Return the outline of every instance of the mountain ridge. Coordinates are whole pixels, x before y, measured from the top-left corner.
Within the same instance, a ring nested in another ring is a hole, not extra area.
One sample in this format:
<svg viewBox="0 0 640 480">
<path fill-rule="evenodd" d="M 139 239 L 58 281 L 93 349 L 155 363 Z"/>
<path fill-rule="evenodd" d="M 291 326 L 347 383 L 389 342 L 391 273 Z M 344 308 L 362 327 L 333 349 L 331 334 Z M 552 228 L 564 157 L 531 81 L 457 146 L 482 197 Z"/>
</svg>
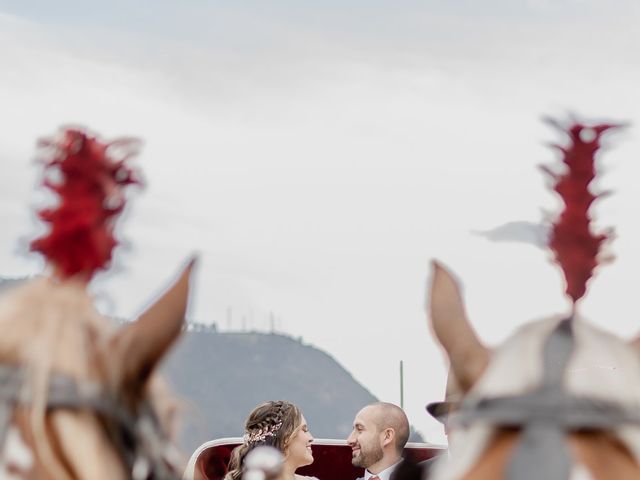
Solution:
<svg viewBox="0 0 640 480">
<path fill-rule="evenodd" d="M 182 438 L 183 447 L 193 450 L 200 444 L 213 438 L 242 436 L 244 421 L 253 408 L 264 401 L 281 399 L 290 401 L 300 406 L 314 436 L 326 438 L 346 438 L 351 431 L 354 415 L 362 406 L 378 400 L 331 356 L 317 347 L 304 344 L 301 340 L 279 333 L 239 332 L 219 332 L 203 329 L 187 331 L 164 363 L 162 370 L 170 385 L 177 394 L 188 399 L 193 408 L 186 412 L 187 421 Z"/>
</svg>

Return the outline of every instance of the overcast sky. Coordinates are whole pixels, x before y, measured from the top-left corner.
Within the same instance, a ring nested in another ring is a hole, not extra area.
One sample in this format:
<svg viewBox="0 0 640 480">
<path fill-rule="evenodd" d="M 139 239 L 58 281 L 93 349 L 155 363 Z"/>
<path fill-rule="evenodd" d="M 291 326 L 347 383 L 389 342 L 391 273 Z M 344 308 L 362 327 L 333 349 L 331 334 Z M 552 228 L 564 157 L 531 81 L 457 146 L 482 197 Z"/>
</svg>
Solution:
<svg viewBox="0 0 640 480">
<path fill-rule="evenodd" d="M 145 141 L 138 163 L 149 186 L 136 194 L 121 226 L 128 248 L 119 252 L 117 269 L 95 285 L 101 307 L 110 314 L 131 317 L 194 250 L 202 256 L 190 318 L 228 329 L 227 308 L 233 309 L 232 328 L 268 329 L 269 312 L 277 317 L 277 327 L 329 352 L 378 398 L 399 403 L 398 362 L 405 362 L 405 404 L 411 421 L 431 441 L 442 441 L 441 427 L 424 413 L 424 404 L 442 397 L 446 363 L 430 336 L 424 313 L 424 295 L 431 257 L 445 261 L 463 280 L 469 311 L 482 338 L 493 345 L 526 320 L 567 309 L 559 271 L 549 263 L 549 253 L 525 242 L 495 242 L 477 234 L 505 225 L 534 229 L 512 234 L 515 240 L 531 238 L 537 224 L 558 206 L 536 166 L 557 160 L 546 144 L 564 139 L 540 120 L 543 115 L 629 121 L 631 127 L 609 138 L 611 146 L 600 159 L 605 172 L 597 187 L 616 191 L 597 205 L 598 226 L 615 227 L 618 235 L 610 249 L 619 259 L 601 270 L 581 308 L 594 321 L 626 336 L 640 329 L 635 302 L 640 254 L 639 208 L 640 150 L 640 5 L 635 1 L 526 0 L 454 1 L 201 1 L 0 1 L 0 210 L 3 222 L 0 238 L 1 274 L 13 277 L 40 272 L 39 259 L 26 255 L 26 240 L 37 230 L 32 217 L 38 168 L 33 162 L 36 138 L 53 134 L 61 124 L 84 125 L 108 138 L 134 135 Z M 508 228 L 496 239 L 509 240 Z"/>
</svg>

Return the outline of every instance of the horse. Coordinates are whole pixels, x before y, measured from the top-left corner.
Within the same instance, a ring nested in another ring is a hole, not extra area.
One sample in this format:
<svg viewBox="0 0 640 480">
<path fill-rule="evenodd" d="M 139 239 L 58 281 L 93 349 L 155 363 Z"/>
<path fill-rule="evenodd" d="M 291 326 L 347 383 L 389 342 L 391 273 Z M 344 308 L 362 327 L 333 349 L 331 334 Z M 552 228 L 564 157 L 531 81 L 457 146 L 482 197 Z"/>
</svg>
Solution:
<svg viewBox="0 0 640 480">
<path fill-rule="evenodd" d="M 436 480 L 540 479 L 623 479 L 640 478 L 640 345 L 637 339 L 625 341 L 591 324 L 579 316 L 572 319 L 560 315 L 525 324 L 493 352 L 480 341 L 467 317 L 459 288 L 452 275 L 440 263 L 434 262 L 430 292 L 429 309 L 433 332 L 445 351 L 450 363 L 451 372 L 465 396 L 460 409 L 451 416 L 452 430 L 450 441 L 451 460 L 435 476 Z"/>
<path fill-rule="evenodd" d="M 459 408 L 450 418 L 451 460 L 442 463 L 435 475 L 436 480 L 534 480 L 600 480 L 640 478 L 640 339 L 626 341 L 593 325 L 580 315 L 576 307 L 601 256 L 600 247 L 609 235 L 592 233 L 588 210 L 597 196 L 591 193 L 589 186 L 595 175 L 594 156 L 600 145 L 600 136 L 614 126 L 606 124 L 589 127 L 582 124 L 575 124 L 566 130 L 571 143 L 568 147 L 558 147 L 564 156 L 564 173 L 560 175 L 545 169 L 557 183 L 554 188 L 564 202 L 565 208 L 553 225 L 548 243 L 564 273 L 567 295 L 573 302 L 570 313 L 526 323 L 496 349 L 490 350 L 480 341 L 467 317 L 459 288 L 452 274 L 438 262 L 434 262 L 429 297 L 429 314 L 432 330 L 450 361 L 450 373 L 465 396 Z"/>
<path fill-rule="evenodd" d="M 97 312 L 83 282 L 71 280 L 60 282 L 44 276 L 15 287 L 0 295 L 0 439 L 0 478 L 17 479 L 84 479 L 99 480 L 178 478 L 175 451 L 167 439 L 174 425 L 177 406 L 154 372 L 159 361 L 178 337 L 183 327 L 192 264 L 188 265 L 173 285 L 136 320 L 117 328 L 114 323 Z"/>
<path fill-rule="evenodd" d="M 0 295 L 0 478 L 12 480 L 168 480 L 180 478 L 181 457 L 171 442 L 178 406 L 156 373 L 156 367 L 182 332 L 188 300 L 190 277 L 194 262 L 189 262 L 172 285 L 135 320 L 120 326 L 97 311 L 87 286 L 94 272 L 109 265 L 111 251 L 117 242 L 113 236 L 113 218 L 125 207 L 120 187 L 134 182 L 123 162 L 114 160 L 109 153 L 110 144 L 104 144 L 81 131 L 67 130 L 55 144 L 55 154 L 48 167 L 59 169 L 57 180 L 45 179 L 45 185 L 60 195 L 57 204 L 40 212 L 40 217 L 51 224 L 45 235 L 32 243 L 32 249 L 44 253 L 49 268 L 43 275 L 3 290 Z"/>
</svg>

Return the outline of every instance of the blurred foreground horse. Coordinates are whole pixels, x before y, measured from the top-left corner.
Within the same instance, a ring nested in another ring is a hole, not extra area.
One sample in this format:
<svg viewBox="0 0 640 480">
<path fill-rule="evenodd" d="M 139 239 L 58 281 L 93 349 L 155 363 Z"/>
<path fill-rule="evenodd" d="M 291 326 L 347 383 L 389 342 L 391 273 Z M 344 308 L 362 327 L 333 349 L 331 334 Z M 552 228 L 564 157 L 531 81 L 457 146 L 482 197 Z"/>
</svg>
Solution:
<svg viewBox="0 0 640 480">
<path fill-rule="evenodd" d="M 559 148 L 563 156 L 564 170 L 558 174 L 546 169 L 555 183 L 555 189 L 565 204 L 563 212 L 554 223 L 549 239 L 549 245 L 565 275 L 567 294 L 573 306 L 568 314 L 533 322 L 522 327 L 495 351 L 491 351 L 480 342 L 467 318 L 458 286 L 452 276 L 440 264 L 434 263 L 429 305 L 433 331 L 449 357 L 452 372 L 466 396 L 458 413 L 452 416 L 451 460 L 443 463 L 434 477 L 438 480 L 564 480 L 591 479 L 595 480 L 640 479 L 640 345 L 635 341 L 624 341 L 588 323 L 577 313 L 576 304 L 586 291 L 586 286 L 602 254 L 601 247 L 608 235 L 592 233 L 589 208 L 596 198 L 589 189 L 595 174 L 594 157 L 600 146 L 601 137 L 612 125 L 587 126 L 577 123 L 567 129 L 570 145 Z"/>
<path fill-rule="evenodd" d="M 134 171 L 126 165 L 136 144 L 131 140 L 104 143 L 80 130 L 65 130 L 58 138 L 43 143 L 47 156 L 44 185 L 56 195 L 56 205 L 39 211 L 39 217 L 48 225 L 47 233 L 30 244 L 32 249 L 44 255 L 48 268 L 47 274 L 0 294 L 0 479 L 158 480 L 179 478 L 176 453 L 169 439 L 170 422 L 176 408 L 154 375 L 154 369 L 181 331 L 187 304 L 190 264 L 171 287 L 135 321 L 119 328 L 98 313 L 86 288 L 95 272 L 108 266 L 116 241 L 113 234 L 114 221 L 125 205 L 124 188 L 138 182 Z"/>
</svg>

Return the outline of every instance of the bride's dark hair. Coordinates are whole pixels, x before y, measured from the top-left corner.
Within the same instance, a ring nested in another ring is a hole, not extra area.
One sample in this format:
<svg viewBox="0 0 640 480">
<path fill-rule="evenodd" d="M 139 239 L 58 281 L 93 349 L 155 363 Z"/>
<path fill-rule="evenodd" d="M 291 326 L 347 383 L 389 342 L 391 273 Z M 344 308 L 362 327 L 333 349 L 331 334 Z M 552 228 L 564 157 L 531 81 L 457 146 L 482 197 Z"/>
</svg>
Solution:
<svg viewBox="0 0 640 480">
<path fill-rule="evenodd" d="M 270 401 L 257 406 L 249 415 L 245 423 L 245 432 L 242 444 L 234 449 L 231 455 L 225 480 L 240 480 L 242 476 L 242 470 L 245 457 L 250 451 L 259 446 L 272 446 L 284 454 L 292 436 L 301 423 L 302 417 L 300 409 L 295 405 L 286 401 Z"/>
</svg>

